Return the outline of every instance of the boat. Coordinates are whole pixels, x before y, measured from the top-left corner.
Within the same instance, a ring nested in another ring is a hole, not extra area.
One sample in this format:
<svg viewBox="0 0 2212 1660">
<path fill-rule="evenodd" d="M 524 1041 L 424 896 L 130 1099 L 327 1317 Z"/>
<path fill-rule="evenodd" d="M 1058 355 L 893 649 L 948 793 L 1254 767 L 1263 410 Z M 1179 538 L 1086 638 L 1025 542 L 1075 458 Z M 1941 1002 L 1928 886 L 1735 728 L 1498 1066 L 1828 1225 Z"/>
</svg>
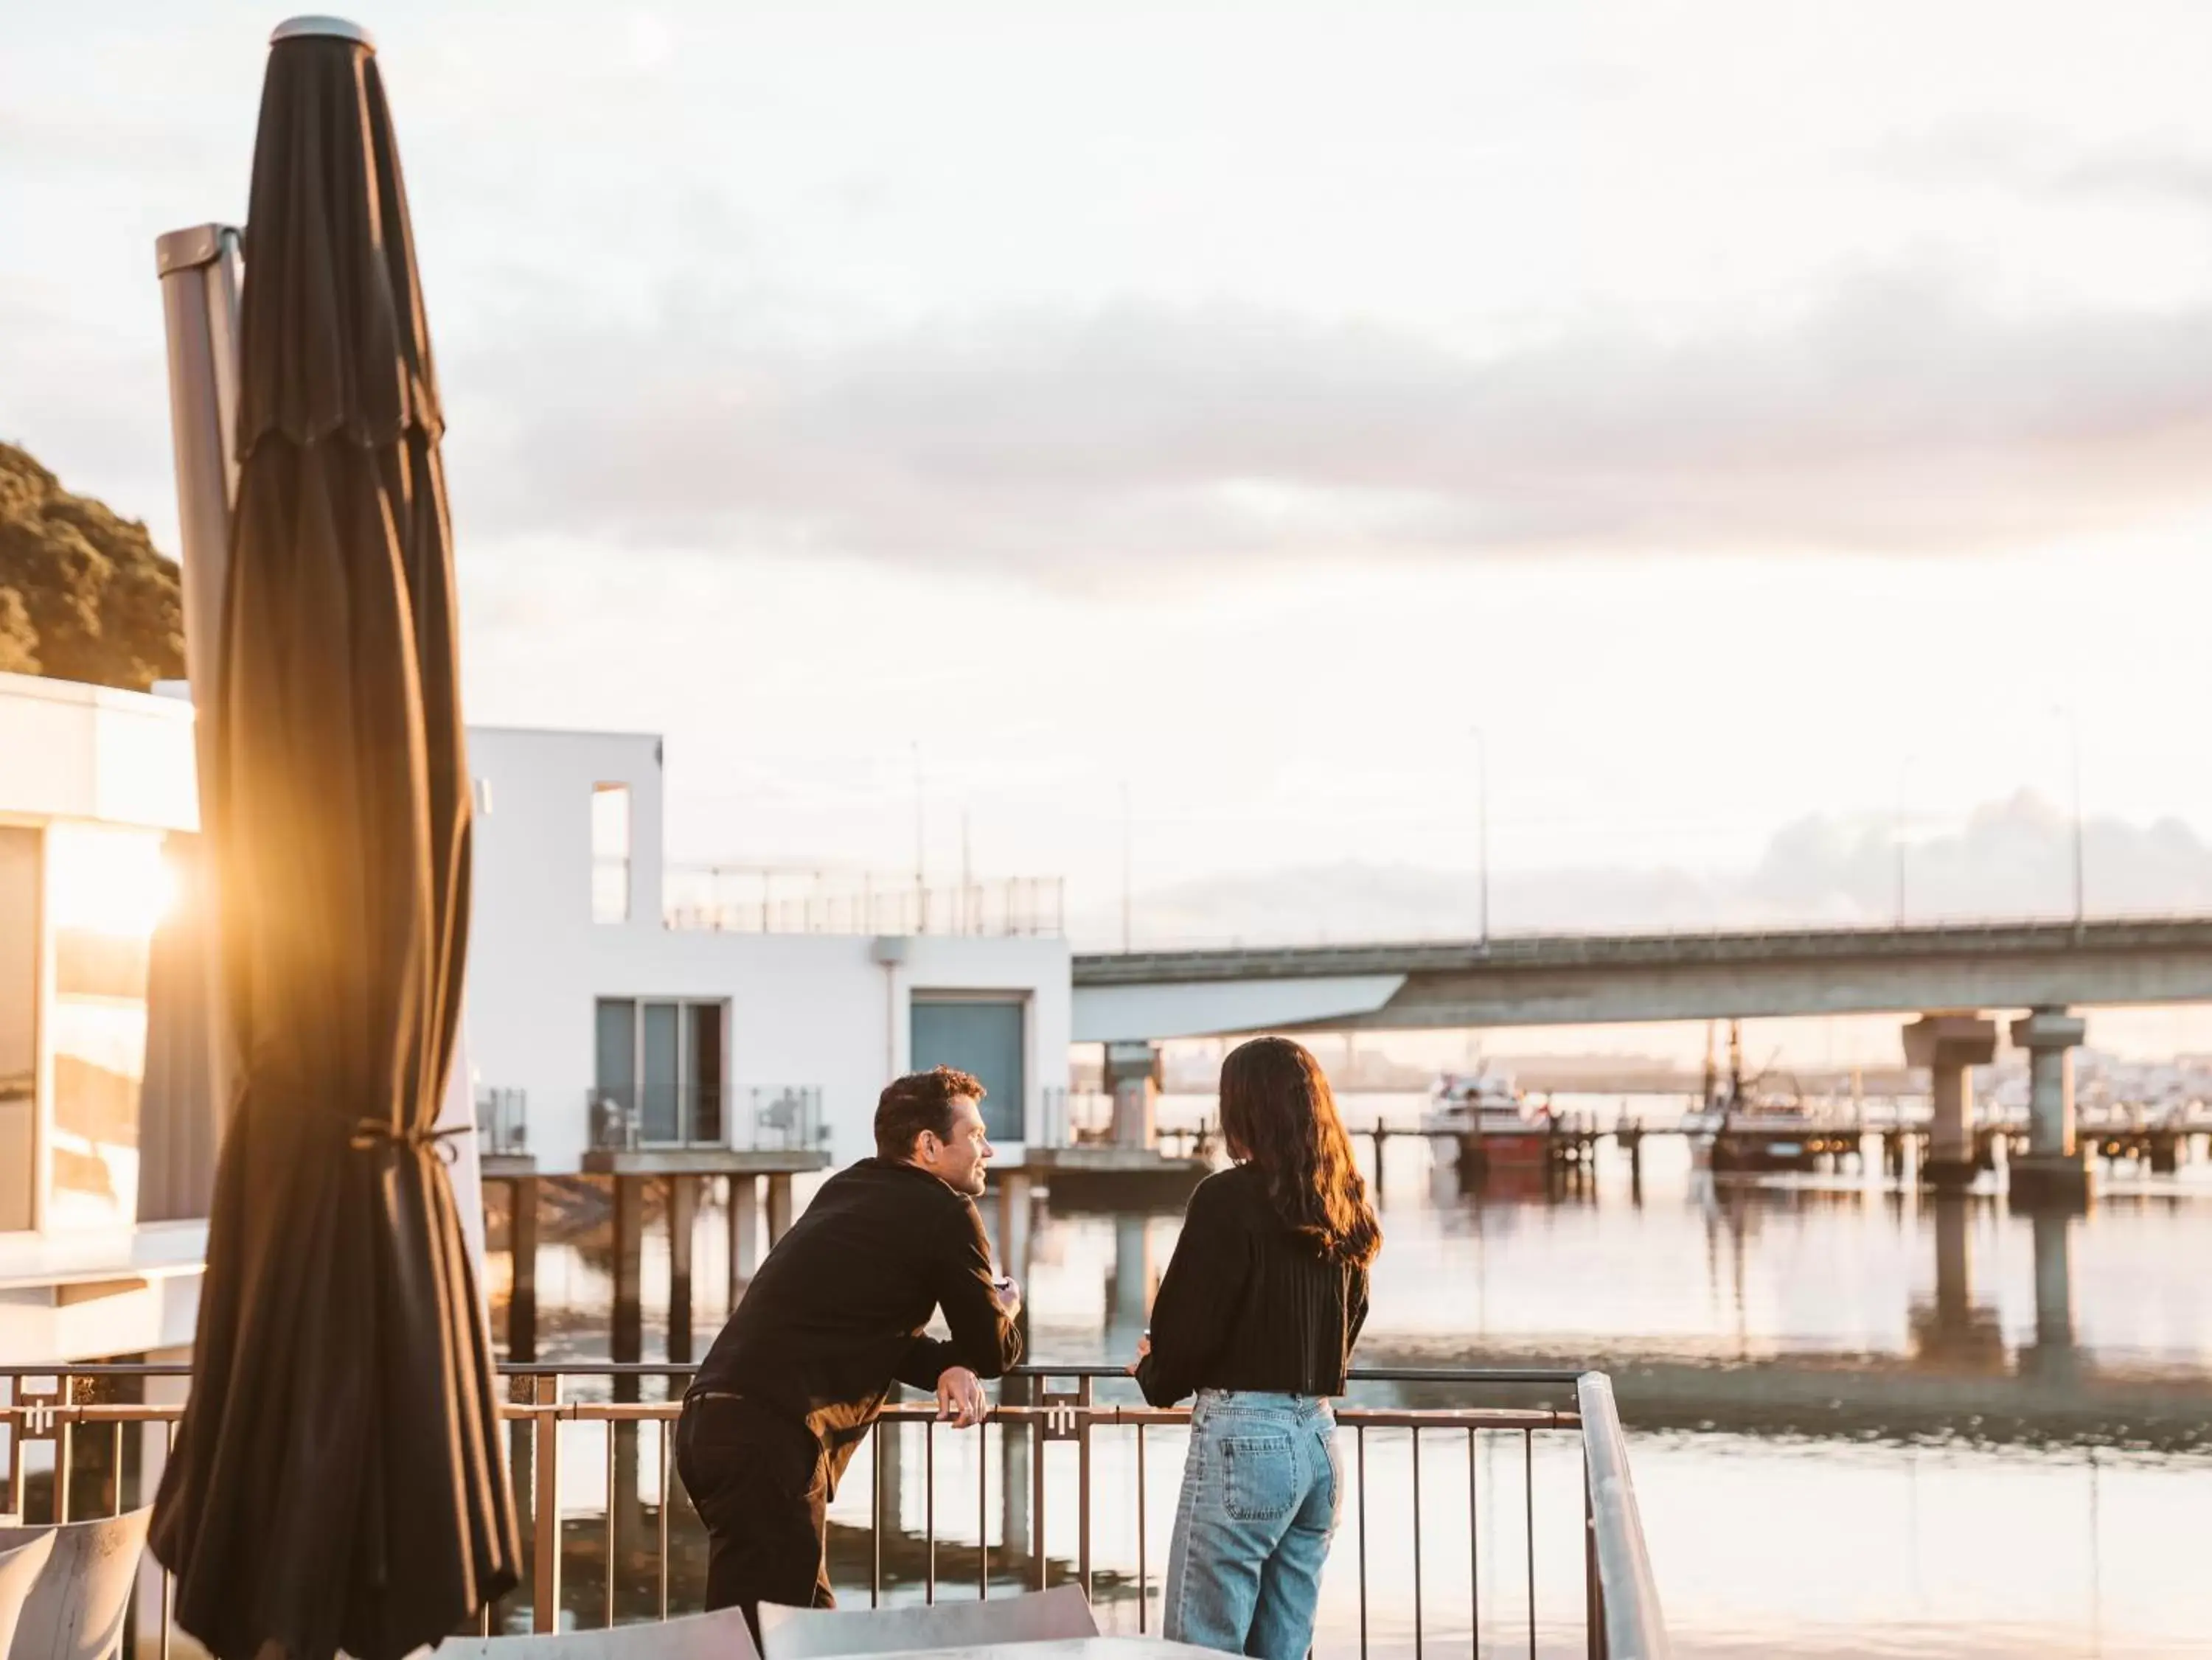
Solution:
<svg viewBox="0 0 2212 1660">
<path fill-rule="evenodd" d="M 1439 1077 L 1431 1089 L 1430 1108 L 1421 1122 L 1438 1165 L 1457 1164 L 1466 1174 L 1513 1169 L 1541 1170 L 1546 1166 L 1552 1135 L 1552 1116 L 1548 1108 L 1533 1109 L 1510 1075 L 1486 1067 L 1473 1075 L 1447 1074 Z"/>
<path fill-rule="evenodd" d="M 1718 1174 L 1810 1173 L 1818 1168 L 1820 1160 L 1858 1152 L 1856 1133 L 1828 1124 L 1808 1111 L 1801 1094 L 1793 1090 L 1788 1096 L 1764 1088 L 1760 1079 L 1744 1079 L 1739 1022 L 1730 1021 L 1729 1074 L 1724 1087 L 1716 1076 L 1709 1026 L 1705 1094 L 1700 1107 L 1683 1118 L 1693 1166 Z"/>
</svg>

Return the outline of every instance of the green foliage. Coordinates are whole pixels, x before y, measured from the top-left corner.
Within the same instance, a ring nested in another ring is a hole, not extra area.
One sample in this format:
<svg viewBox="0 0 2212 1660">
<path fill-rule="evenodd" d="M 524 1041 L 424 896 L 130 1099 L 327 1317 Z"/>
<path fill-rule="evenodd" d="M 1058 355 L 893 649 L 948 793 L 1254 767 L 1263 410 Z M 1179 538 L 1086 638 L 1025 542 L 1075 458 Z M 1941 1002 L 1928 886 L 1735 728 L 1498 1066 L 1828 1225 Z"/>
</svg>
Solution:
<svg viewBox="0 0 2212 1660">
<path fill-rule="evenodd" d="M 178 566 L 155 550 L 143 524 L 121 518 L 99 501 L 73 494 L 21 450 L 0 443 L 0 670 L 34 673 L 136 690 L 184 673 L 182 613 Z"/>
</svg>

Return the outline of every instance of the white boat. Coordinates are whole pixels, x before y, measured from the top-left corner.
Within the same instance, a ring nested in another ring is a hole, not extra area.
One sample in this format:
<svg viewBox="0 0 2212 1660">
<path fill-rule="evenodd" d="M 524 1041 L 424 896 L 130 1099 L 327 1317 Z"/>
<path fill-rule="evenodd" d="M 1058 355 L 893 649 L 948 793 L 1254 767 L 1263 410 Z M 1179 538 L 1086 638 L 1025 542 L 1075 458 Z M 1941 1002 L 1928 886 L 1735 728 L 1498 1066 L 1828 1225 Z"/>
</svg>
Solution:
<svg viewBox="0 0 2212 1660">
<path fill-rule="evenodd" d="M 1480 1137 L 1486 1160 L 1501 1154 L 1510 1163 L 1531 1159 L 1540 1164 L 1549 1134 L 1548 1115 L 1530 1107 L 1511 1075 L 1486 1069 L 1473 1075 L 1445 1074 L 1431 1087 L 1430 1109 L 1422 1120 L 1422 1130 L 1431 1138 L 1434 1160 L 1440 1166 L 1457 1163 L 1470 1137 Z"/>
</svg>

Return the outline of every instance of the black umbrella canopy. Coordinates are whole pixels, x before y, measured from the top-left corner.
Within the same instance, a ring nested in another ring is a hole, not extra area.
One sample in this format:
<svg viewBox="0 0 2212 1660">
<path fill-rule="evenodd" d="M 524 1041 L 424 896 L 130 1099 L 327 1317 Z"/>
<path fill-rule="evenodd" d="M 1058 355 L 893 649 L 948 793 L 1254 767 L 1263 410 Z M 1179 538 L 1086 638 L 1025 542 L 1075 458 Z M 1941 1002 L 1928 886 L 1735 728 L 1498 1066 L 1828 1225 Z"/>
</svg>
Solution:
<svg viewBox="0 0 2212 1660">
<path fill-rule="evenodd" d="M 442 422 L 397 150 L 373 46 L 353 25 L 306 18 L 277 29 L 266 70 L 252 185 L 240 327 L 240 473 L 213 703 L 220 747 L 204 806 L 219 870 L 226 992 L 242 1064 L 217 1172 L 191 1397 L 154 1518 L 154 1550 L 177 1575 L 177 1619 L 222 1660 L 253 1660 L 271 1642 L 294 1660 L 392 1660 L 447 1634 L 515 1583 L 519 1547 L 498 1440 L 489 1334 L 434 1124 L 455 1042 L 469 906 L 470 806 L 458 680 L 455 593 L 439 445 Z"/>
</svg>

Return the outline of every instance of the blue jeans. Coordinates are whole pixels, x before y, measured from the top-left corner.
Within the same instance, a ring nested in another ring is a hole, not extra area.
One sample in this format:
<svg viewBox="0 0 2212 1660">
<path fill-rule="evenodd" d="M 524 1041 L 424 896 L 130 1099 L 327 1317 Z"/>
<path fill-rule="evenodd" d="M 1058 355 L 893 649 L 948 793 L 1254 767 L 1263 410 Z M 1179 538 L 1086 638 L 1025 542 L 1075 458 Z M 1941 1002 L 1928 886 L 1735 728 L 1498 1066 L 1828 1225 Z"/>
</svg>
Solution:
<svg viewBox="0 0 2212 1660">
<path fill-rule="evenodd" d="M 1164 1634 L 1167 1639 L 1266 1660 L 1304 1660 L 1310 1646 L 1321 1575 L 1341 1510 L 1342 1479 L 1332 1408 L 1326 1399 L 1284 1394 L 1203 1390 L 1198 1397 L 1164 1587 Z"/>
</svg>

